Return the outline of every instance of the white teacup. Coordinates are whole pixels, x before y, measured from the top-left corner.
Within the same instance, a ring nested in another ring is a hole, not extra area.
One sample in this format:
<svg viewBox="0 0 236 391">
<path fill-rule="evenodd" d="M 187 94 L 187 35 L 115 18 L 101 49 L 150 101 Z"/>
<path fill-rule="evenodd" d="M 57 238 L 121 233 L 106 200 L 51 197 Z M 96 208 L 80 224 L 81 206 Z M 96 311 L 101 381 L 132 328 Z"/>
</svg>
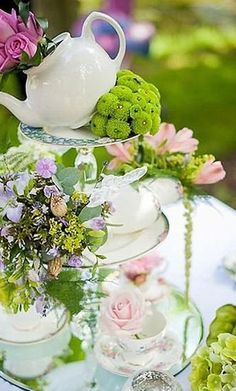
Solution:
<svg viewBox="0 0 236 391">
<path fill-rule="evenodd" d="M 155 310 L 147 316 L 144 322 L 143 328 L 141 333 L 137 337 L 133 336 L 121 336 L 117 337 L 117 342 L 121 350 L 122 360 L 133 365 L 141 366 L 146 366 L 153 360 L 154 351 L 158 344 L 165 334 L 167 325 L 167 321 L 164 315 L 160 311 Z"/>
<path fill-rule="evenodd" d="M 112 230 L 115 234 L 127 234 L 139 231 L 149 226 L 155 222 L 161 212 L 159 203 L 153 192 L 143 185 L 139 185 L 138 190 L 130 185 L 123 188 L 113 196 L 110 200 L 113 204 L 116 211 L 107 220 L 108 223 L 116 225 Z"/>
</svg>

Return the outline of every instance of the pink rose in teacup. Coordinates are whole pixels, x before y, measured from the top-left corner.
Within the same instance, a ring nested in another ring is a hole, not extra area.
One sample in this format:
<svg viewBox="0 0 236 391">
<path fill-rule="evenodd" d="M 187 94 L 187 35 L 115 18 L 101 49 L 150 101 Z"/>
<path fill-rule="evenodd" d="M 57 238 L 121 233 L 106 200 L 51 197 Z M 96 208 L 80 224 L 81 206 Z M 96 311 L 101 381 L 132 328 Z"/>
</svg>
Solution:
<svg viewBox="0 0 236 391">
<path fill-rule="evenodd" d="M 111 295 L 103 300 L 101 307 L 101 314 L 100 321 L 102 329 L 110 334 L 120 334 L 133 335 L 137 334 L 142 330 L 145 314 L 146 312 L 145 301 L 141 293 L 138 289 L 123 289 L 113 291 Z"/>
</svg>

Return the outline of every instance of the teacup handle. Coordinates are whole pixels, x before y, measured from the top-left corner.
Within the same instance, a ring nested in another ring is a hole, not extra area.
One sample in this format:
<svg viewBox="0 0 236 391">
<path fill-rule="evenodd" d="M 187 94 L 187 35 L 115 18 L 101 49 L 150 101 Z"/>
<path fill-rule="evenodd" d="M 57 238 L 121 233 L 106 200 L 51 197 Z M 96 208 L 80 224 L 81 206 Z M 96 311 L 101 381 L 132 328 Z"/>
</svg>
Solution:
<svg viewBox="0 0 236 391">
<path fill-rule="evenodd" d="M 113 60 L 116 64 L 118 70 L 120 67 L 125 54 L 126 48 L 126 40 L 124 32 L 118 22 L 108 15 L 100 12 L 95 11 L 90 14 L 86 19 L 83 25 L 82 32 L 82 36 L 85 37 L 91 37 L 91 35 L 94 37 L 92 30 L 92 24 L 94 21 L 99 19 L 104 21 L 112 25 L 112 26 L 116 31 L 119 37 L 120 45 L 119 50 L 117 55 Z"/>
</svg>

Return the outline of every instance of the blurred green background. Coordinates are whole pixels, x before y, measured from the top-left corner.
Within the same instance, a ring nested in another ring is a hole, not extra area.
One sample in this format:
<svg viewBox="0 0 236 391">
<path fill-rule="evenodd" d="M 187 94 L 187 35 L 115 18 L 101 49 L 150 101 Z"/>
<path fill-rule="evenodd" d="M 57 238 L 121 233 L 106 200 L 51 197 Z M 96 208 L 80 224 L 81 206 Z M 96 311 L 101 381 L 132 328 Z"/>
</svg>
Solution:
<svg viewBox="0 0 236 391">
<path fill-rule="evenodd" d="M 200 141 L 200 152 L 215 154 L 217 158 L 222 160 L 227 171 L 227 177 L 223 182 L 209 188 L 208 191 L 236 208 L 236 120 L 236 5 L 235 0 L 135 0 L 132 5 L 132 21 L 148 22 L 154 25 L 156 29 L 155 33 L 150 42 L 148 55 L 129 54 L 129 67 L 149 81 L 157 85 L 161 93 L 162 99 L 162 120 L 174 123 L 178 129 L 186 126 L 194 130 L 194 134 Z M 35 0 L 31 5 L 37 13 L 48 18 L 51 27 L 49 32 L 52 36 L 64 30 L 68 30 L 77 19 L 91 11 L 100 9 L 104 6 L 104 2 L 97 0 Z M 17 144 L 16 130 L 18 122 L 4 109 L 0 107 L 0 152 L 5 152 L 9 146 Z M 16 80 L 9 80 L 7 88 L 19 96 L 23 96 L 20 83 Z"/>
</svg>

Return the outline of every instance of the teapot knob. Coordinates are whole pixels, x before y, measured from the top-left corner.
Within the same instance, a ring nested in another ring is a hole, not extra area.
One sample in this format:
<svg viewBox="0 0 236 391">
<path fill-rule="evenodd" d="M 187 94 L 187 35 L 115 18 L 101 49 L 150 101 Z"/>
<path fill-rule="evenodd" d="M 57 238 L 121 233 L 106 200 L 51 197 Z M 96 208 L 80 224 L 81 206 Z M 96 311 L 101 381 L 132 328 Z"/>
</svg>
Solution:
<svg viewBox="0 0 236 391">
<path fill-rule="evenodd" d="M 92 29 L 92 23 L 96 20 L 102 20 L 112 25 L 112 26 L 116 31 L 119 37 L 120 47 L 117 56 L 111 61 L 114 61 L 117 67 L 117 71 L 119 69 L 123 60 L 125 54 L 126 48 L 126 40 L 124 32 L 118 22 L 108 15 L 100 12 L 95 11 L 90 14 L 86 19 L 83 26 L 82 31 L 82 36 L 85 37 L 89 37 L 93 36 Z"/>
</svg>

